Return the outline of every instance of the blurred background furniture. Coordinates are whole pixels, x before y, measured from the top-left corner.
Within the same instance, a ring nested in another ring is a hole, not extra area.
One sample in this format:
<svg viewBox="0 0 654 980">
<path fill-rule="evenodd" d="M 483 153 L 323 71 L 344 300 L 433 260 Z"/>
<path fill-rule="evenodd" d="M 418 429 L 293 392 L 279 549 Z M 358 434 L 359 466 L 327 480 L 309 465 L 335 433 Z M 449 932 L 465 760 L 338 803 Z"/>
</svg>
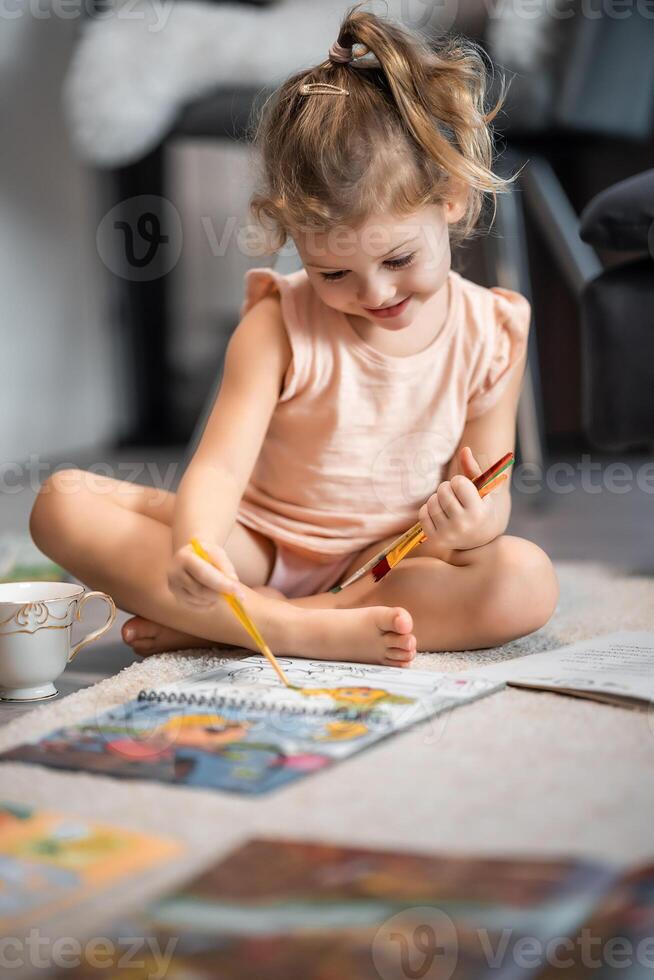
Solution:
<svg viewBox="0 0 654 980">
<path fill-rule="evenodd" d="M 635 9 L 631 17 L 619 20 L 608 15 L 588 18 L 578 2 L 573 19 L 562 19 L 543 13 L 537 25 L 536 57 L 528 64 L 524 48 L 524 24 L 515 24 L 510 11 L 488 22 L 484 38 L 492 57 L 517 74 L 511 80 L 505 110 L 506 124 L 499 123 L 507 146 L 501 164 L 506 173 L 517 173 L 516 193 L 499 197 L 496 233 L 483 241 L 488 279 L 518 290 L 532 300 L 534 312 L 529 363 L 517 424 L 524 458 L 543 464 L 548 436 L 583 434 L 596 448 L 610 448 L 597 423 L 597 392 L 605 392 L 607 407 L 614 399 L 604 388 L 609 376 L 602 373 L 598 348 L 608 336 L 595 333 L 592 347 L 581 342 L 579 309 L 582 298 L 595 295 L 588 284 L 601 274 L 603 265 L 622 260 L 605 247 L 597 253 L 590 245 L 601 245 L 588 237 L 589 245 L 580 240 L 578 213 L 597 190 L 654 162 L 654 21 Z M 620 388 L 637 382 L 628 360 L 614 361 L 610 379 Z M 642 426 L 629 437 L 623 428 L 620 446 L 642 442 Z M 513 44 L 507 44 L 507 32 L 518 31 Z M 647 400 L 649 392 L 641 391 L 642 402 Z M 648 440 L 654 439 L 654 423 Z"/>
<path fill-rule="evenodd" d="M 171 308 L 170 297 L 171 275 L 154 270 L 152 277 L 140 281 L 128 275 L 115 283 L 115 300 L 118 305 L 124 347 L 129 353 L 128 368 L 131 375 L 129 389 L 132 393 L 131 424 L 122 441 L 134 445 L 157 445 L 185 441 L 188 436 L 188 425 L 175 402 L 174 392 L 182 379 L 176 377 L 170 353 L 171 341 Z M 140 161 L 115 169 L 111 179 L 116 202 L 131 201 L 136 211 L 126 219 L 135 228 L 141 215 L 142 199 L 147 196 L 147 212 L 153 214 L 163 236 L 172 233 L 167 226 L 168 211 L 163 205 L 173 193 L 169 183 L 167 151 L 171 142 L 185 139 L 244 140 L 248 137 L 249 124 L 254 108 L 268 93 L 254 88 L 235 88 L 210 93 L 186 108 L 165 140 Z M 217 344 L 213 373 L 219 370 L 225 344 Z M 160 248 L 154 261 L 165 261 L 165 253 Z M 235 307 L 233 327 L 238 322 Z"/>
<path fill-rule="evenodd" d="M 187 427 L 176 406 L 174 392 L 178 382 L 170 356 L 171 332 L 170 273 L 156 265 L 165 263 L 165 254 L 160 247 L 155 253 L 147 280 L 132 276 L 128 268 L 122 279 L 114 279 L 113 297 L 122 334 L 122 348 L 127 353 L 126 366 L 129 375 L 125 387 L 130 397 L 130 424 L 121 437 L 120 443 L 130 445 L 158 445 L 184 441 L 188 434 Z M 167 223 L 171 213 L 164 206 L 171 192 L 167 162 L 167 149 L 171 142 L 187 139 L 203 139 L 240 141 L 248 138 L 251 120 L 259 99 L 265 99 L 269 92 L 259 86 L 237 85 L 210 90 L 191 103 L 183 106 L 169 131 L 161 142 L 140 159 L 115 168 L 109 175 L 110 188 L 104 206 L 110 208 L 113 202 L 128 202 L 132 210 L 120 216 L 134 229 L 143 217 L 142 208 L 164 239 L 172 233 Z M 232 4 L 265 8 L 278 0 L 228 0 Z M 224 344 L 217 347 L 215 366 L 218 371 L 224 350 Z M 226 0 L 211 0 L 211 6 L 217 6 Z M 100 4 L 95 13 L 102 12 Z"/>
<path fill-rule="evenodd" d="M 582 295 L 582 328 L 584 364 L 583 393 L 584 424 L 595 445 L 610 450 L 622 450 L 654 443 L 654 169 L 619 183 L 596 196 L 586 208 L 581 219 L 581 237 L 595 247 L 622 253 L 627 260 L 604 271 L 587 284 Z"/>
</svg>

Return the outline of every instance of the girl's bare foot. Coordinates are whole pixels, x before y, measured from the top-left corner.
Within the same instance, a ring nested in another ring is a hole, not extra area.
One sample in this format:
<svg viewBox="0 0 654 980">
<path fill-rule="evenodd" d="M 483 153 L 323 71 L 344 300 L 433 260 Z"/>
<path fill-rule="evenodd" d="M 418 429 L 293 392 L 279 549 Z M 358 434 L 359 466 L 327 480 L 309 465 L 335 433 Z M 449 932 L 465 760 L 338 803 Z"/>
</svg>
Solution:
<svg viewBox="0 0 654 980">
<path fill-rule="evenodd" d="M 348 661 L 381 664 L 385 666 L 409 667 L 416 654 L 416 638 L 412 632 L 413 624 L 411 615 L 404 608 L 379 606 L 347 609 L 313 609 L 296 607 L 300 615 L 293 628 L 294 639 L 293 648 L 283 651 L 293 655 L 318 659 Z"/>
<path fill-rule="evenodd" d="M 408 667 L 416 656 L 416 639 L 412 632 L 413 625 L 411 615 L 404 608 L 380 606 L 348 609 L 313 609 L 294 607 L 296 614 L 289 616 L 289 640 L 276 652 L 319 659 L 375 663 L 387 666 Z M 122 632 L 124 641 L 140 656 L 185 649 L 221 646 L 217 642 L 186 634 L 139 617 L 133 617 L 124 624 Z"/>
<path fill-rule="evenodd" d="M 126 621 L 121 630 L 123 641 L 133 649 L 134 653 L 142 657 L 165 652 L 171 652 L 186 649 L 202 649 L 221 645 L 216 642 L 190 635 L 137 616 Z"/>
</svg>

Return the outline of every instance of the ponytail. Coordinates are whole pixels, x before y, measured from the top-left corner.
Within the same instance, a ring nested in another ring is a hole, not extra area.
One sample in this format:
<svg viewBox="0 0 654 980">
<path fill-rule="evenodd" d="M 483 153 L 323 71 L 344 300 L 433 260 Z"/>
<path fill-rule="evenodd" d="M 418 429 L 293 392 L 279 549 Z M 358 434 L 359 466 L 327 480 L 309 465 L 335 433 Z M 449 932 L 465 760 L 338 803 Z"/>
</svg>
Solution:
<svg viewBox="0 0 654 980">
<path fill-rule="evenodd" d="M 502 105 L 502 98 L 489 110 L 485 109 L 488 66 L 483 53 L 473 44 L 453 39 L 432 50 L 421 37 L 356 5 L 347 12 L 327 61 L 288 80 L 265 108 L 257 137 L 264 161 L 264 189 L 252 198 L 252 211 L 265 223 L 267 218 L 278 232 L 277 248 L 303 215 L 313 224 L 322 225 L 367 218 L 371 208 L 384 206 L 404 212 L 442 201 L 462 187 L 467 191 L 465 216 L 454 230 L 454 238 L 463 239 L 474 230 L 484 199 L 506 189 L 506 182 L 492 171 L 493 139 L 490 124 Z"/>
</svg>

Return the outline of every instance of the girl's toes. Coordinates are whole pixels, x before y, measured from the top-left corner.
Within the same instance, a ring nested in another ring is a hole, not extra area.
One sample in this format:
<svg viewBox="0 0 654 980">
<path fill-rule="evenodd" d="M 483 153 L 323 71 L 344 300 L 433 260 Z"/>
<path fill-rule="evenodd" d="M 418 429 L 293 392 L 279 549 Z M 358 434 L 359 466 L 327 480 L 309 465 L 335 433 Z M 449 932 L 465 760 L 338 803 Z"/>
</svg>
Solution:
<svg viewBox="0 0 654 980">
<path fill-rule="evenodd" d="M 131 644 L 136 634 L 134 628 L 134 619 L 132 618 L 123 625 L 121 629 L 121 635 L 124 642 L 128 644 Z"/>
<path fill-rule="evenodd" d="M 415 650 L 404 650 L 396 648 L 391 648 L 386 651 L 385 658 L 386 662 L 391 666 L 406 667 L 410 666 L 415 658 L 416 654 Z"/>
<path fill-rule="evenodd" d="M 382 633 L 388 634 L 395 633 L 402 634 L 409 633 L 412 628 L 412 620 L 411 616 L 407 611 L 400 607 L 387 607 L 382 606 L 374 608 L 374 616 L 377 627 Z"/>
<path fill-rule="evenodd" d="M 411 651 L 415 652 L 416 648 L 416 640 L 414 634 L 408 633 L 410 634 L 389 634 L 387 640 L 389 649 L 392 649 L 404 651 Z"/>
<path fill-rule="evenodd" d="M 416 655 L 415 645 L 408 648 L 401 646 L 392 646 L 387 651 L 387 655 L 395 659 L 410 660 L 414 659 Z"/>
<path fill-rule="evenodd" d="M 392 621 L 392 629 L 399 634 L 406 634 L 410 633 L 413 627 L 413 621 L 410 613 L 406 610 L 400 607 L 396 607 L 392 611 L 393 616 Z"/>
<path fill-rule="evenodd" d="M 153 641 L 150 639 L 143 639 L 132 642 L 131 647 L 134 653 L 140 656 L 146 656 L 152 651 Z"/>
<path fill-rule="evenodd" d="M 139 634 L 135 634 L 133 638 L 130 642 L 130 646 L 137 651 L 141 649 L 145 650 L 150 649 L 153 645 L 155 638 L 152 636 Z"/>
<path fill-rule="evenodd" d="M 145 655 L 152 651 L 157 637 L 157 629 L 156 624 L 139 617 L 133 617 L 122 626 L 121 634 L 124 642 L 140 655 Z"/>
<path fill-rule="evenodd" d="M 126 621 L 121 630 L 123 641 L 131 646 L 145 638 L 152 639 L 155 635 L 154 625 L 140 617 L 133 617 Z"/>
</svg>

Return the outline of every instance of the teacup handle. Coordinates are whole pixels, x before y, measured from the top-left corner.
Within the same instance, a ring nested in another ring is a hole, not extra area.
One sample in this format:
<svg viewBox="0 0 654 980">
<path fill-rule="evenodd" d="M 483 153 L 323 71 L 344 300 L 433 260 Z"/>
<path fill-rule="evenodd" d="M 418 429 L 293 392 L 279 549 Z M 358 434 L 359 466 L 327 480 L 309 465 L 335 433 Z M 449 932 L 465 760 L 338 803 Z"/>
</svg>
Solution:
<svg viewBox="0 0 654 980">
<path fill-rule="evenodd" d="M 77 622 L 81 620 L 81 615 L 83 608 L 88 600 L 92 598 L 99 598 L 105 601 L 109 607 L 109 614 L 105 624 L 91 633 L 79 642 L 72 648 L 68 660 L 69 664 L 83 648 L 100 637 L 109 630 L 115 620 L 116 610 L 113 599 L 108 595 L 99 591 L 90 591 L 83 594 L 79 602 L 76 615 Z"/>
</svg>

